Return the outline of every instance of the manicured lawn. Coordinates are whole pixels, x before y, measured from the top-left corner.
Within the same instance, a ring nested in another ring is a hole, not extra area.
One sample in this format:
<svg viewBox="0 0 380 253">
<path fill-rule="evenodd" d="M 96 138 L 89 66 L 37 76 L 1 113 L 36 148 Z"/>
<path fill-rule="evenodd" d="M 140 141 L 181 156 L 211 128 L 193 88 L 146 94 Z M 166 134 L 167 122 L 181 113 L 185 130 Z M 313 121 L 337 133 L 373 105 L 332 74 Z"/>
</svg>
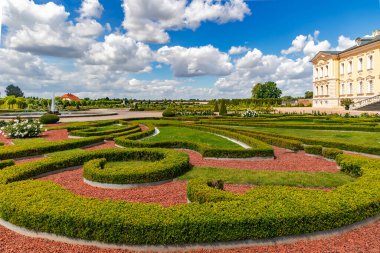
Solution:
<svg viewBox="0 0 380 253">
<path fill-rule="evenodd" d="M 14 143 L 14 144 L 19 146 L 24 145 L 24 146 L 37 144 L 38 143 L 47 143 L 50 141 L 40 138 L 28 138 L 26 139 L 15 139 L 11 141 Z"/>
<path fill-rule="evenodd" d="M 242 148 L 242 147 L 228 140 L 208 132 L 188 128 L 174 127 L 159 127 L 160 134 L 154 137 L 145 140 L 145 141 L 152 142 L 175 141 L 184 141 L 200 143 L 204 144 L 212 148 Z"/>
<path fill-rule="evenodd" d="M 380 132 L 360 132 L 348 131 L 326 130 L 320 130 L 298 129 L 272 128 L 250 127 L 236 127 L 242 129 L 249 129 L 261 131 L 265 132 L 281 134 L 299 137 L 309 138 L 330 141 L 345 142 L 350 144 L 365 145 L 373 147 L 380 147 Z"/>
<path fill-rule="evenodd" d="M 257 171 L 233 169 L 209 168 L 202 168 L 198 167 L 193 169 L 178 179 L 187 180 L 199 178 L 221 180 L 225 181 L 227 183 L 261 185 L 272 185 L 295 186 L 308 187 L 329 188 L 333 188 L 354 181 L 355 179 L 343 173 L 332 173 L 320 172 L 316 173 L 298 172 L 267 171 Z"/>
</svg>

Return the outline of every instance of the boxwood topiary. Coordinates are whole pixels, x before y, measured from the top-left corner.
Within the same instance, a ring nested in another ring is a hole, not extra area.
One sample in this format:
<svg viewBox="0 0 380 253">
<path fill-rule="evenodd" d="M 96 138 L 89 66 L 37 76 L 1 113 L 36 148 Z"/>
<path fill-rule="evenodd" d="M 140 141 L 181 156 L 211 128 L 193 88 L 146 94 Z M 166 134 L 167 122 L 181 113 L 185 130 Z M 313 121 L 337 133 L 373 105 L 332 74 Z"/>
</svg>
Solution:
<svg viewBox="0 0 380 253">
<path fill-rule="evenodd" d="M 334 161 L 339 154 L 343 154 L 343 151 L 339 149 L 335 148 L 323 148 L 322 153 L 323 156 L 329 159 L 334 159 Z"/>
<path fill-rule="evenodd" d="M 58 115 L 52 114 L 45 114 L 41 116 L 40 119 L 39 119 L 42 124 L 54 124 L 58 122 L 60 118 L 59 117 Z"/>
</svg>

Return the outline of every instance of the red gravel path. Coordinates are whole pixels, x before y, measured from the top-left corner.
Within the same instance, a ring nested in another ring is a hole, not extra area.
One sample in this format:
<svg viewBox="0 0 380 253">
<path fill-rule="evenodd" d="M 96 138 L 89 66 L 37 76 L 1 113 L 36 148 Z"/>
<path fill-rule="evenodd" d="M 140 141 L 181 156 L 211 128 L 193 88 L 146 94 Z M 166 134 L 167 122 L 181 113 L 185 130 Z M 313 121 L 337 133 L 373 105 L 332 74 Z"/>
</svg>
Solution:
<svg viewBox="0 0 380 253">
<path fill-rule="evenodd" d="M 52 181 L 73 192 L 79 195 L 89 197 L 93 197 L 101 199 L 124 200 L 131 202 L 156 203 L 162 204 L 164 206 L 168 206 L 187 203 L 186 190 L 186 182 L 182 181 L 176 181 L 156 186 L 140 188 L 118 190 L 97 188 L 88 185 L 83 182 L 83 169 L 71 170 L 41 178 L 38 180 L 47 180 Z"/>
<path fill-rule="evenodd" d="M 116 148 L 115 142 L 113 141 L 106 141 L 105 143 L 98 145 L 86 148 L 82 148 L 82 149 L 87 150 L 95 150 L 99 149 L 112 148 Z"/>
<path fill-rule="evenodd" d="M 144 132 L 150 129 L 145 125 L 141 124 L 139 124 L 139 126 L 142 132 Z"/>
<path fill-rule="evenodd" d="M 362 227 L 340 235 L 318 240 L 299 241 L 295 243 L 287 244 L 281 244 L 274 246 L 257 246 L 240 248 L 225 250 L 218 249 L 212 250 L 201 250 L 187 251 L 185 252 L 202 253 L 250 253 L 255 252 L 276 253 L 280 252 L 285 253 L 295 252 L 314 253 L 319 253 L 323 252 L 330 253 L 354 253 L 358 252 L 369 253 L 378 253 L 380 242 L 380 221 L 377 221 L 376 223 Z M 74 245 L 46 240 L 27 237 L 20 235 L 0 226 L 0 252 L 5 253 L 82 253 L 129 253 L 133 251 L 110 249 L 100 249 L 95 247 Z"/>
<path fill-rule="evenodd" d="M 67 129 L 63 129 L 61 130 L 52 130 L 44 132 L 43 131 L 42 137 L 43 139 L 51 141 L 57 141 L 70 139 L 68 137 L 68 133 Z"/>
<path fill-rule="evenodd" d="M 13 145 L 12 140 L 11 138 L 8 138 L 1 134 L 0 135 L 0 142 L 4 143 L 6 145 Z"/>
<path fill-rule="evenodd" d="M 273 147 L 275 153 L 276 159 L 240 160 L 205 159 L 197 152 L 188 150 L 184 150 L 184 152 L 188 153 L 190 157 L 190 162 L 193 166 L 204 167 L 234 168 L 249 170 L 265 170 L 288 171 L 324 172 L 338 172 L 339 170 L 335 162 L 333 161 L 329 161 L 321 157 L 311 156 L 306 155 L 303 151 L 297 152 L 293 152 L 277 147 Z"/>
</svg>

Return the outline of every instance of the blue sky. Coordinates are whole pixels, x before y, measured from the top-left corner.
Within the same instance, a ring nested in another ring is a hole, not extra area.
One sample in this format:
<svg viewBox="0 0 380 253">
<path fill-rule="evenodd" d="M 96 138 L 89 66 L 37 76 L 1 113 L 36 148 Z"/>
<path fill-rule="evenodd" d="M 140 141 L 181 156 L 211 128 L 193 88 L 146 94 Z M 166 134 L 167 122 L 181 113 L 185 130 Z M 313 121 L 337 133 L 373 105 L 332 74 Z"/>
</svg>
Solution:
<svg viewBox="0 0 380 253">
<path fill-rule="evenodd" d="M 253 1 L 233 0 L 223 1 L 199 0 L 196 11 L 186 16 L 192 1 L 178 0 L 186 5 L 173 10 L 176 0 L 59 0 L 51 1 L 5 0 L 3 30 L 0 59 L 8 62 L 0 71 L 2 88 L 11 82 L 18 85 L 31 95 L 49 96 L 46 87 L 58 93 L 67 91 L 90 97 L 116 96 L 142 98 L 187 98 L 248 97 L 252 85 L 257 82 L 276 81 L 287 95 L 301 95 L 311 88 L 311 64 L 307 61 L 319 50 L 343 49 L 352 45 L 354 38 L 370 34 L 379 28 L 380 6 L 379 0 L 348 1 L 334 0 L 259 0 Z M 233 46 L 242 48 L 239 54 L 228 53 Z M 152 33 L 143 27 L 147 22 L 152 22 Z M 298 45 L 287 53 L 283 51 L 291 48 L 295 40 L 299 41 Z M 25 57 L 37 66 L 25 66 Z M 82 28 L 74 31 L 76 24 Z M 162 5 L 154 6 L 153 1 Z M 89 35 L 82 35 L 91 30 Z M 146 7 L 152 3 L 152 8 Z M 223 7 L 223 11 L 216 10 Z"/>
</svg>

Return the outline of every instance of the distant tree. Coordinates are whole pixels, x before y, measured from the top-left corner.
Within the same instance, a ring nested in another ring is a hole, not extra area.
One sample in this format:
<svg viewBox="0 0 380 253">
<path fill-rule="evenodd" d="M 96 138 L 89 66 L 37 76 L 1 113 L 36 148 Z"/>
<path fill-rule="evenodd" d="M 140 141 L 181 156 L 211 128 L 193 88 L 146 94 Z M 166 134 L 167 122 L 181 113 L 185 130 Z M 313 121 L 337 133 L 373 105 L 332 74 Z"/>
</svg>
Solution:
<svg viewBox="0 0 380 253">
<path fill-rule="evenodd" d="M 24 94 L 20 88 L 19 87 L 12 84 L 7 86 L 5 91 L 7 96 L 23 97 L 24 95 Z"/>
<path fill-rule="evenodd" d="M 224 100 L 221 100 L 220 108 L 219 111 L 219 115 L 227 115 L 227 110 L 226 105 Z"/>
<path fill-rule="evenodd" d="M 25 99 L 21 97 L 20 97 L 16 99 L 16 103 L 19 109 L 25 109 L 27 106 L 27 104 Z"/>
<path fill-rule="evenodd" d="M 305 94 L 305 99 L 312 99 L 313 97 L 313 91 L 306 91 Z"/>
<path fill-rule="evenodd" d="M 219 108 L 218 101 L 217 99 L 215 102 L 214 108 L 214 112 L 219 112 Z"/>
<path fill-rule="evenodd" d="M 252 90 L 252 97 L 255 99 L 277 98 L 280 98 L 282 93 L 282 91 L 278 88 L 276 83 L 274 82 L 267 82 L 263 84 L 259 83 L 254 86 Z"/>
<path fill-rule="evenodd" d="M 16 98 L 13 96 L 12 96 L 7 99 L 8 108 L 9 110 L 11 106 L 13 110 L 14 105 L 18 102 L 17 101 Z"/>
</svg>

